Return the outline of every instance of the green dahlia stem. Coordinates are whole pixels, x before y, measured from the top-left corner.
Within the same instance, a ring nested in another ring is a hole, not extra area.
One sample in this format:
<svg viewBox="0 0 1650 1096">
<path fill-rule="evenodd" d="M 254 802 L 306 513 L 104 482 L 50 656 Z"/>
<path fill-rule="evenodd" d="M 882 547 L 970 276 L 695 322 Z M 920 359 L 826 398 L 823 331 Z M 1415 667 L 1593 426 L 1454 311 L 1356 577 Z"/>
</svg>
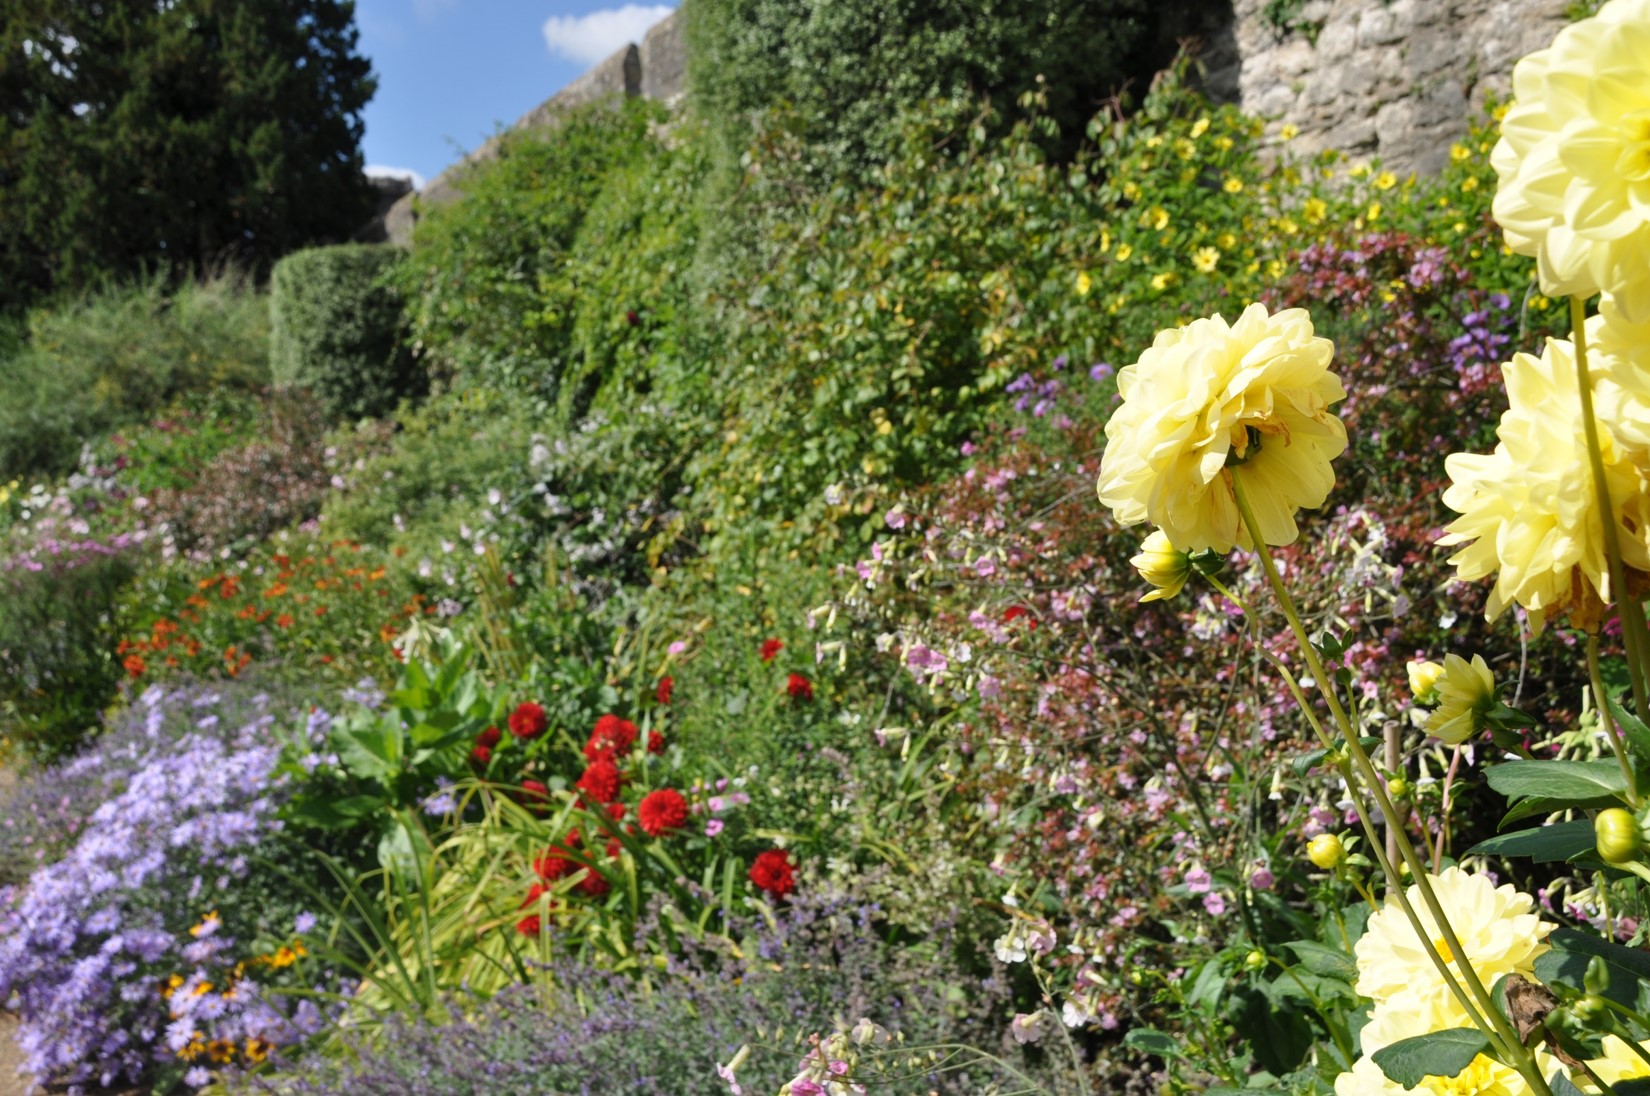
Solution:
<svg viewBox="0 0 1650 1096">
<path fill-rule="evenodd" d="M 1629 592 L 1626 585 L 1625 566 L 1609 488 L 1594 408 L 1585 329 L 1585 301 L 1578 297 L 1571 297 L 1569 302 L 1577 379 L 1585 443 L 1604 537 L 1611 592 L 1620 616 L 1636 714 L 1645 719 L 1647 713 L 1645 659 L 1650 647 L 1642 605 Z M 1600 696 L 1601 708 L 1605 700 Z"/>
<path fill-rule="evenodd" d="M 1544 1077 L 1508 1020 L 1500 1012 L 1471 962 L 1427 877 L 1426 865 L 1420 860 L 1373 763 L 1331 685 L 1331 679 L 1309 637 L 1266 544 L 1242 484 L 1242 467 L 1229 468 L 1234 498 L 1269 583 L 1280 604 L 1309 669 L 1346 743 L 1350 762 L 1397 839 L 1398 849 L 1451 957 L 1458 957 L 1463 991 L 1424 925 L 1410 904 L 1400 875 L 1379 846 L 1371 844 L 1387 875 L 1392 896 L 1411 923 L 1420 943 L 1469 1018 L 1489 1038 L 1497 1058 L 1519 1070 L 1537 1094 L 1552 1096 Z M 1347 786 L 1362 819 L 1367 810 L 1353 781 Z"/>
<path fill-rule="evenodd" d="M 1624 777 L 1625 793 L 1631 806 L 1636 810 L 1639 805 L 1633 774 L 1607 701 L 1601 674 L 1598 651 L 1598 636 L 1593 633 L 1587 633 L 1585 647 L 1586 661 L 1590 683 L 1603 730 Z"/>
</svg>

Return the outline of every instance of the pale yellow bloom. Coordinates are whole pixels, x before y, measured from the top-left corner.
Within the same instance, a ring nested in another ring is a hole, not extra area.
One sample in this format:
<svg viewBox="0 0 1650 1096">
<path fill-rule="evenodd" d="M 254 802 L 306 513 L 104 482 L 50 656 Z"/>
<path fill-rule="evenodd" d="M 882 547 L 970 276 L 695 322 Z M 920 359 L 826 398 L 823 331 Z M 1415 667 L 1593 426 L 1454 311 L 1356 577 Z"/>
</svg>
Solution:
<svg viewBox="0 0 1650 1096">
<path fill-rule="evenodd" d="M 1327 204 L 1321 199 L 1315 197 L 1307 199 L 1302 208 L 1303 215 L 1308 222 L 1314 224 L 1321 223 L 1327 215 Z"/>
<path fill-rule="evenodd" d="M 1175 597 L 1182 589 L 1192 572 L 1189 554 L 1175 548 L 1161 530 L 1154 530 L 1144 541 L 1140 552 L 1129 560 L 1143 579 L 1156 588 L 1140 599 L 1141 603 Z"/>
<path fill-rule="evenodd" d="M 1210 273 L 1216 269 L 1221 254 L 1219 250 L 1213 247 L 1204 246 L 1194 251 L 1193 262 L 1196 269 L 1204 273 Z"/>
<path fill-rule="evenodd" d="M 1602 291 L 1614 294 L 1626 317 L 1650 321 L 1650 79 L 1650 0 L 1611 0 L 1593 17 L 1569 24 L 1558 32 L 1551 47 L 1525 56 L 1513 69 L 1514 102 L 1504 119 L 1491 159 L 1500 179 L 1492 210 L 1514 252 L 1536 257 L 1542 290 L 1548 294 L 1587 297 Z"/>
<path fill-rule="evenodd" d="M 1502 366 L 1510 404 L 1497 429 L 1498 444 L 1493 454 L 1451 454 L 1444 464 L 1453 484 L 1443 494 L 1445 504 L 1462 515 L 1450 524 L 1441 545 L 1465 545 L 1449 559 L 1465 582 L 1495 575 L 1485 614 L 1493 621 L 1513 602 L 1524 607 L 1538 632 L 1550 615 L 1568 611 L 1579 628 L 1597 625 L 1611 596 L 1602 523 L 1585 446 L 1572 342 L 1549 339 L 1541 358 L 1521 353 Z M 1626 566 L 1650 571 L 1644 532 L 1650 528 L 1650 484 L 1617 442 L 1611 417 L 1628 414 L 1629 398 L 1600 384 L 1599 432 L 1614 519 Z"/>
<path fill-rule="evenodd" d="M 1540 920 L 1533 900 L 1508 883 L 1497 888 L 1487 877 L 1452 867 L 1427 878 L 1461 946 L 1462 954 L 1452 954 L 1415 884 L 1406 891 L 1409 902 L 1439 954 L 1459 979 L 1463 961 L 1469 963 L 1486 986 L 1512 972 L 1533 978 L 1533 962 L 1549 949 L 1544 939 L 1555 927 Z M 1427 1021 L 1441 1010 L 1458 1007 L 1442 976 L 1433 964 L 1409 920 L 1394 900 L 1370 917 L 1367 930 L 1354 947 L 1358 972 L 1356 990 L 1381 1005 L 1401 999 L 1403 1008 Z M 1366 1050 L 1374 1049 L 1368 1036 L 1363 1041 Z"/>
<path fill-rule="evenodd" d="M 1235 176 L 1227 176 L 1223 183 L 1223 189 L 1226 193 L 1233 194 L 1241 192 L 1244 188 L 1244 184 L 1242 180 Z"/>
<path fill-rule="evenodd" d="M 1076 282 L 1076 292 L 1079 297 L 1086 297 L 1092 288 L 1092 281 L 1088 272 L 1080 272 L 1077 277 Z"/>
<path fill-rule="evenodd" d="M 1435 702 L 1437 684 L 1444 671 L 1444 667 L 1437 662 L 1412 660 L 1407 663 L 1407 671 L 1410 691 L 1417 703 L 1428 704 Z"/>
<path fill-rule="evenodd" d="M 1496 700 L 1493 676 L 1482 657 L 1475 654 L 1470 664 L 1458 655 L 1448 654 L 1434 686 L 1438 707 L 1429 716 L 1426 726 L 1428 732 L 1447 744 L 1458 745 L 1483 728 L 1483 716 L 1495 706 Z"/>
<path fill-rule="evenodd" d="M 1170 223 L 1170 216 L 1166 210 L 1160 207 L 1154 207 L 1150 215 L 1150 222 L 1152 227 L 1157 231 L 1161 231 L 1167 228 Z"/>
<path fill-rule="evenodd" d="M 1476 191 L 1479 186 L 1479 179 L 1475 176 L 1469 176 L 1462 181 L 1460 189 L 1465 193 L 1470 193 Z"/>
<path fill-rule="evenodd" d="M 1346 449 L 1345 429 L 1328 407 L 1346 396 L 1340 381 L 1329 369 L 1334 346 L 1315 334 L 1308 314 L 1297 308 L 1270 315 L 1262 304 L 1253 304 L 1231 325 L 1219 315 L 1160 332 L 1138 361 L 1118 373 L 1118 389 L 1123 401 L 1106 426 L 1108 439 L 1098 483 L 1098 496 L 1125 526 L 1151 520 L 1178 549 L 1228 551 L 1236 544 L 1251 544 L 1236 507 L 1229 464 L 1239 462 L 1263 539 L 1271 545 L 1291 544 L 1298 534 L 1295 510 L 1320 506 L 1335 481 L 1330 461 Z"/>
<path fill-rule="evenodd" d="M 1279 130 L 1278 135 L 1281 140 L 1288 141 L 1293 140 L 1299 133 L 1299 128 L 1292 123 L 1284 123 Z"/>
<path fill-rule="evenodd" d="M 1588 319 L 1586 326 L 1589 367 L 1595 381 L 1595 410 L 1598 417 L 1608 423 L 1611 434 L 1640 468 L 1650 468 L 1650 320 L 1634 324 L 1623 317 L 1614 299 L 1606 296 L 1601 301 L 1598 315 Z"/>
<path fill-rule="evenodd" d="M 1132 246 L 1126 242 L 1118 246 L 1115 258 L 1119 262 L 1127 262 L 1132 254 Z"/>
<path fill-rule="evenodd" d="M 1174 282 L 1175 278 L 1173 272 L 1161 272 L 1152 276 L 1151 283 L 1153 289 L 1160 291 L 1167 289 Z"/>
<path fill-rule="evenodd" d="M 1427 998 L 1402 996 L 1377 1005 L 1359 1037 L 1366 1057 L 1355 1062 L 1352 1070 L 1336 1078 L 1336 1096 L 1400 1096 L 1407 1091 L 1387 1078 L 1369 1055 L 1401 1040 L 1440 1031 L 1473 1026 L 1453 996 L 1447 993 L 1442 996 Z M 1517 1071 L 1481 1054 L 1455 1077 L 1428 1076 L 1406 1096 L 1529 1096 L 1531 1089 Z M 1538 1049 L 1537 1062 L 1545 1074 L 1550 1073 L 1551 1059 Z"/>
<path fill-rule="evenodd" d="M 1190 135 L 1194 140 L 1207 131 L 1210 125 L 1210 121 L 1206 116 L 1198 118 L 1191 128 Z"/>
<path fill-rule="evenodd" d="M 1607 1084 L 1613 1086 L 1623 1081 L 1650 1077 L 1650 1066 L 1625 1040 L 1614 1034 L 1606 1034 L 1602 1041 L 1604 1054 L 1602 1058 L 1588 1060 L 1587 1065 Z M 1576 1069 L 1571 1078 L 1578 1087 L 1589 1091 L 1598 1089 L 1582 1071 Z"/>
<path fill-rule="evenodd" d="M 1449 150 L 1451 161 L 1455 163 L 1460 163 L 1465 161 L 1470 158 L 1471 154 L 1470 150 L 1464 146 L 1458 143 L 1452 145 Z"/>
<path fill-rule="evenodd" d="M 1393 188 L 1398 182 L 1396 175 L 1389 171 L 1383 171 L 1376 176 L 1372 181 L 1372 186 L 1376 189 L 1384 191 Z"/>
</svg>

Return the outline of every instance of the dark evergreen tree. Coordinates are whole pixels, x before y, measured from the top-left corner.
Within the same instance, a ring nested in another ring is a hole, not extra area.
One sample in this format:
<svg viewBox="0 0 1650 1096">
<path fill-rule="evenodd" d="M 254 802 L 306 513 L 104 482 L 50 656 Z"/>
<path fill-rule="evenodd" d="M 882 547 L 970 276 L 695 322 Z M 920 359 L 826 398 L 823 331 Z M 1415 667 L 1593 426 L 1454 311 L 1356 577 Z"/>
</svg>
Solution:
<svg viewBox="0 0 1650 1096">
<path fill-rule="evenodd" d="M 375 89 L 368 60 L 358 55 L 353 0 L 8 0 L 0 9 L 0 309 L 14 307 L 53 290 L 80 288 L 100 278 L 163 264 L 180 273 L 233 264 L 262 273 L 276 258 L 301 246 L 345 238 L 371 215 L 375 197 L 362 174 L 360 113 Z"/>
</svg>

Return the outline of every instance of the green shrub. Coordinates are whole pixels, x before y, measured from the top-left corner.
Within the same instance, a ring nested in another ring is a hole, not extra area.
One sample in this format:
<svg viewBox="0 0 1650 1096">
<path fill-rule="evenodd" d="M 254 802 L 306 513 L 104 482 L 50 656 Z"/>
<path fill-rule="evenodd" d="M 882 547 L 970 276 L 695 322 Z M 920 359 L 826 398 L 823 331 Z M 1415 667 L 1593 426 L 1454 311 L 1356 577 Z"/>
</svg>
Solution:
<svg viewBox="0 0 1650 1096">
<path fill-rule="evenodd" d="M 330 416 L 351 418 L 375 417 L 391 411 L 402 398 L 422 395 L 426 384 L 422 371 L 402 342 L 402 299 L 389 277 L 401 255 L 395 248 L 343 244 L 295 252 L 276 265 L 271 280 L 270 366 L 276 385 L 311 389 Z"/>
<path fill-rule="evenodd" d="M 100 291 L 72 302 L 34 311 L 16 336 L 0 336 L 0 477 L 63 471 L 73 468 L 83 442 L 102 432 L 140 421 L 184 394 L 209 389 L 252 390 L 268 383 L 268 309 L 263 299 L 237 279 L 228 277 L 169 290 L 162 275 L 144 281 Z"/>
<path fill-rule="evenodd" d="M 416 227 L 412 257 L 403 267 L 398 282 L 408 301 L 411 336 L 429 349 L 437 369 L 547 398 L 555 393 L 566 362 L 571 312 L 546 309 L 540 282 L 560 269 L 589 208 L 614 166 L 631 162 L 649 139 L 649 126 L 665 116 L 659 104 L 631 100 L 620 111 L 598 105 L 570 114 L 551 132 L 509 134 L 502 138 L 498 158 L 475 166 L 460 181 L 465 199 L 426 211 Z"/>
<path fill-rule="evenodd" d="M 1154 44 L 1152 7 L 1142 0 L 970 0 L 938 4 L 918 0 L 703 0 L 688 6 L 691 85 L 706 114 L 737 130 L 750 114 L 781 103 L 793 105 L 815 161 L 855 171 L 881 161 L 898 143 L 897 119 L 902 110 L 926 100 L 973 93 L 1007 103 L 1039 84 L 1048 90 L 1054 117 L 1066 135 L 1078 139 L 1092 111 L 1133 77 L 1150 77 L 1139 51 Z"/>
<path fill-rule="evenodd" d="M 102 712 L 113 699 L 125 672 L 117 657 L 115 611 L 117 600 L 135 573 L 133 565 L 122 545 L 61 544 L 10 561 L 0 575 L 0 744 L 33 760 L 49 761 L 75 752 L 101 723 Z"/>
</svg>

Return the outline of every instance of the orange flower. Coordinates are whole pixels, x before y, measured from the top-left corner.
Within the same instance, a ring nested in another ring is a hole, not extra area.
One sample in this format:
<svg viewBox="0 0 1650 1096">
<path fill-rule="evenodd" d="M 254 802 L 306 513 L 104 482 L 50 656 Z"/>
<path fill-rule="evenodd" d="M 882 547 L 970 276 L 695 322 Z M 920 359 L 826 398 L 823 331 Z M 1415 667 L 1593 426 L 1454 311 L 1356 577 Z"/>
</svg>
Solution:
<svg viewBox="0 0 1650 1096">
<path fill-rule="evenodd" d="M 276 625 L 283 629 L 290 628 L 294 622 L 292 616 L 288 614 L 282 614 L 276 618 Z"/>
<path fill-rule="evenodd" d="M 370 580 L 375 581 L 381 580 L 386 577 L 387 571 L 385 567 L 381 566 L 372 570 L 368 576 Z"/>
<path fill-rule="evenodd" d="M 288 588 L 286 584 L 282 582 L 278 582 L 266 590 L 263 595 L 266 599 L 279 597 L 284 595 L 288 592 Z"/>
<path fill-rule="evenodd" d="M 123 662 L 124 668 L 133 679 L 140 677 L 147 669 L 146 663 L 140 656 L 133 654 L 126 657 Z"/>
<path fill-rule="evenodd" d="M 324 616 L 327 611 L 327 606 L 323 605 L 317 605 L 314 609 L 314 616 L 319 617 Z"/>
</svg>

